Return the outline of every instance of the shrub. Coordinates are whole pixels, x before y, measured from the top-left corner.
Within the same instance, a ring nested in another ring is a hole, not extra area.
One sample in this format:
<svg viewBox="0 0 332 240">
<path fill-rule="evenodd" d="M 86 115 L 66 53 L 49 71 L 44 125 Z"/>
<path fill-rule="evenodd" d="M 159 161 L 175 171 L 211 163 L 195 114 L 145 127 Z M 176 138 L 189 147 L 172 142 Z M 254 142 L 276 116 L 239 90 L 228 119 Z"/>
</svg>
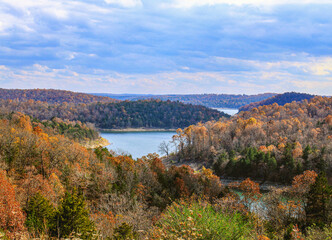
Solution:
<svg viewBox="0 0 332 240">
<path fill-rule="evenodd" d="M 331 225 L 325 227 L 322 229 L 314 225 L 310 227 L 307 229 L 307 233 L 306 240 L 327 240 L 332 239 L 332 224 L 329 224 Z"/>
<path fill-rule="evenodd" d="M 113 237 L 114 240 L 130 240 L 139 238 L 137 233 L 133 231 L 133 227 L 130 225 L 126 223 L 122 223 L 119 227 L 115 228 L 114 232 Z"/>
<path fill-rule="evenodd" d="M 151 239 L 200 239 L 204 240 L 241 239 L 254 239 L 258 237 L 254 230 L 254 223 L 239 213 L 227 214 L 215 211 L 211 204 L 204 202 L 199 202 L 185 203 L 183 200 L 178 203 L 174 203 L 168 207 L 149 235 Z"/>
</svg>

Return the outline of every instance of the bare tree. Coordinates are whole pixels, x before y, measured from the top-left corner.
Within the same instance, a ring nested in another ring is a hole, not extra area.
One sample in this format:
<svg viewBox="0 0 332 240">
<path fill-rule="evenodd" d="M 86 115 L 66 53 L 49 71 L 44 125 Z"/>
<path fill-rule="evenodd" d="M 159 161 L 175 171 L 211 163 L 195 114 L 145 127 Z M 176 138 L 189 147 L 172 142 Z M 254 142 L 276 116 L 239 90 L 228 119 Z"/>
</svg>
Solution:
<svg viewBox="0 0 332 240">
<path fill-rule="evenodd" d="M 168 158 L 171 148 L 170 142 L 163 141 L 159 146 L 159 152 L 162 154 L 166 154 L 166 155 Z"/>
</svg>

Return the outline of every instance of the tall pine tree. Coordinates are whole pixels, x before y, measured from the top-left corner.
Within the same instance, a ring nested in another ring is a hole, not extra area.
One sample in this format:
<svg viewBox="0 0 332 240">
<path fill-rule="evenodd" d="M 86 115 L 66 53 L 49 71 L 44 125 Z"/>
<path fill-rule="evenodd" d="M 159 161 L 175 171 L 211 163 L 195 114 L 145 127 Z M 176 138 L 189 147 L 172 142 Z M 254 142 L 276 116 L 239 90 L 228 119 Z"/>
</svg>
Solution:
<svg viewBox="0 0 332 240">
<path fill-rule="evenodd" d="M 86 205 L 82 194 L 75 189 L 71 192 L 66 192 L 63 200 L 61 204 L 58 209 L 56 216 L 56 228 L 54 232 L 58 238 L 67 237 L 71 235 L 80 236 L 81 239 L 93 239 L 93 235 L 95 232 L 94 224 L 89 218 L 89 213 L 86 207 Z"/>
<path fill-rule="evenodd" d="M 305 209 L 307 221 L 307 225 L 311 225 L 314 224 L 320 227 L 322 227 L 327 224 L 331 224 L 331 204 L 332 190 L 328 183 L 325 173 L 321 172 L 317 177 L 315 183 L 311 185 L 310 189 L 307 196 L 307 204 Z"/>
<path fill-rule="evenodd" d="M 26 221 L 26 225 L 30 231 L 36 233 L 34 234 L 38 236 L 39 234 L 48 233 L 48 231 L 53 227 L 51 226 L 55 224 L 54 220 L 55 210 L 52 204 L 44 196 L 39 193 L 37 193 L 30 199 L 25 209 L 26 214 L 27 216 Z"/>
</svg>

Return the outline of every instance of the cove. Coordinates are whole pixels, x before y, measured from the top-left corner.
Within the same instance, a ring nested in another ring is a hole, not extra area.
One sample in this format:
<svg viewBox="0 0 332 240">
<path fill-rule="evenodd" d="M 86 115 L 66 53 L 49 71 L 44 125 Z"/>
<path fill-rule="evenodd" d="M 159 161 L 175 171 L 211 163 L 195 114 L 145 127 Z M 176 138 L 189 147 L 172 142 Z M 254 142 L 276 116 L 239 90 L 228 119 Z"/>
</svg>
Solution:
<svg viewBox="0 0 332 240">
<path fill-rule="evenodd" d="M 172 141 L 172 136 L 177 133 L 172 131 L 167 132 L 163 131 L 164 132 L 149 132 L 143 131 L 145 132 L 101 132 L 101 137 L 107 139 L 111 144 L 107 148 L 114 151 L 118 154 L 124 154 L 131 155 L 135 159 L 136 159 L 149 154 L 150 153 L 158 153 L 159 155 L 163 155 L 159 151 L 159 146 L 163 141 L 168 142 Z M 174 150 L 174 146 L 172 145 L 172 146 Z"/>
</svg>

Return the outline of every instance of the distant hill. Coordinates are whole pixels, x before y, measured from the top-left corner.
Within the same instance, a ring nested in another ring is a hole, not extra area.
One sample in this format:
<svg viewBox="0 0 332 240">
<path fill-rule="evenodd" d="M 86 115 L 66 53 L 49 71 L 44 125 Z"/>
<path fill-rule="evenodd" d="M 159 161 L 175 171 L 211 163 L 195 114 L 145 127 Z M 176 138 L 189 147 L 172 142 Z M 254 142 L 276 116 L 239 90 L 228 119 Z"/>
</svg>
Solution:
<svg viewBox="0 0 332 240">
<path fill-rule="evenodd" d="M 123 101 L 115 103 L 108 103 L 96 102 L 88 104 L 63 103 L 59 104 L 57 103 L 53 104 L 45 102 L 30 100 L 31 101 L 4 100 L 0 100 L 0 112 L 8 113 L 9 112 L 20 112 L 32 116 L 41 120 L 50 120 L 55 117 L 72 121 L 80 121 L 84 123 L 93 123 L 96 127 L 104 129 L 139 128 L 162 128 L 169 129 L 186 127 L 190 125 L 213 120 L 218 120 L 223 117 L 231 117 L 224 113 L 202 106 L 169 101 L 153 100 Z"/>
<path fill-rule="evenodd" d="M 121 100 L 128 100 L 133 101 L 145 99 L 159 99 L 165 101 L 169 100 L 174 101 L 178 101 L 191 104 L 198 105 L 202 105 L 207 107 L 216 108 L 235 108 L 237 109 L 245 105 L 249 104 L 253 102 L 261 101 L 276 95 L 278 94 L 273 93 L 268 93 L 253 95 L 249 95 L 219 94 L 201 94 L 179 95 L 152 95 L 148 94 L 144 95 L 136 94 L 117 94 L 97 93 L 93 93 L 94 95 L 99 96 L 105 96 Z"/>
<path fill-rule="evenodd" d="M 71 91 L 60 90 L 50 89 L 0 89 L 0 99 L 7 100 L 11 100 L 26 101 L 30 100 L 46 102 L 51 103 L 61 103 L 65 102 L 70 103 L 86 103 L 84 104 L 95 102 L 117 102 L 120 100 L 116 100 L 109 97 L 103 96 L 97 96 L 90 94 L 73 92 Z"/>
<path fill-rule="evenodd" d="M 92 95 L 105 97 L 109 97 L 114 99 L 126 101 L 125 100 L 133 101 L 145 99 L 155 99 L 155 95 L 156 96 L 158 95 L 148 94 L 121 94 L 103 93 L 91 93 Z"/>
<path fill-rule="evenodd" d="M 252 103 L 249 104 L 242 107 L 240 107 L 239 111 L 248 111 L 254 108 L 265 105 L 270 105 L 274 103 L 276 103 L 281 106 L 285 105 L 286 103 L 290 103 L 294 101 L 301 101 L 306 99 L 308 100 L 316 96 L 314 95 L 306 94 L 306 93 L 286 92 L 287 93 L 279 94 L 277 95 L 264 100 Z"/>
</svg>

